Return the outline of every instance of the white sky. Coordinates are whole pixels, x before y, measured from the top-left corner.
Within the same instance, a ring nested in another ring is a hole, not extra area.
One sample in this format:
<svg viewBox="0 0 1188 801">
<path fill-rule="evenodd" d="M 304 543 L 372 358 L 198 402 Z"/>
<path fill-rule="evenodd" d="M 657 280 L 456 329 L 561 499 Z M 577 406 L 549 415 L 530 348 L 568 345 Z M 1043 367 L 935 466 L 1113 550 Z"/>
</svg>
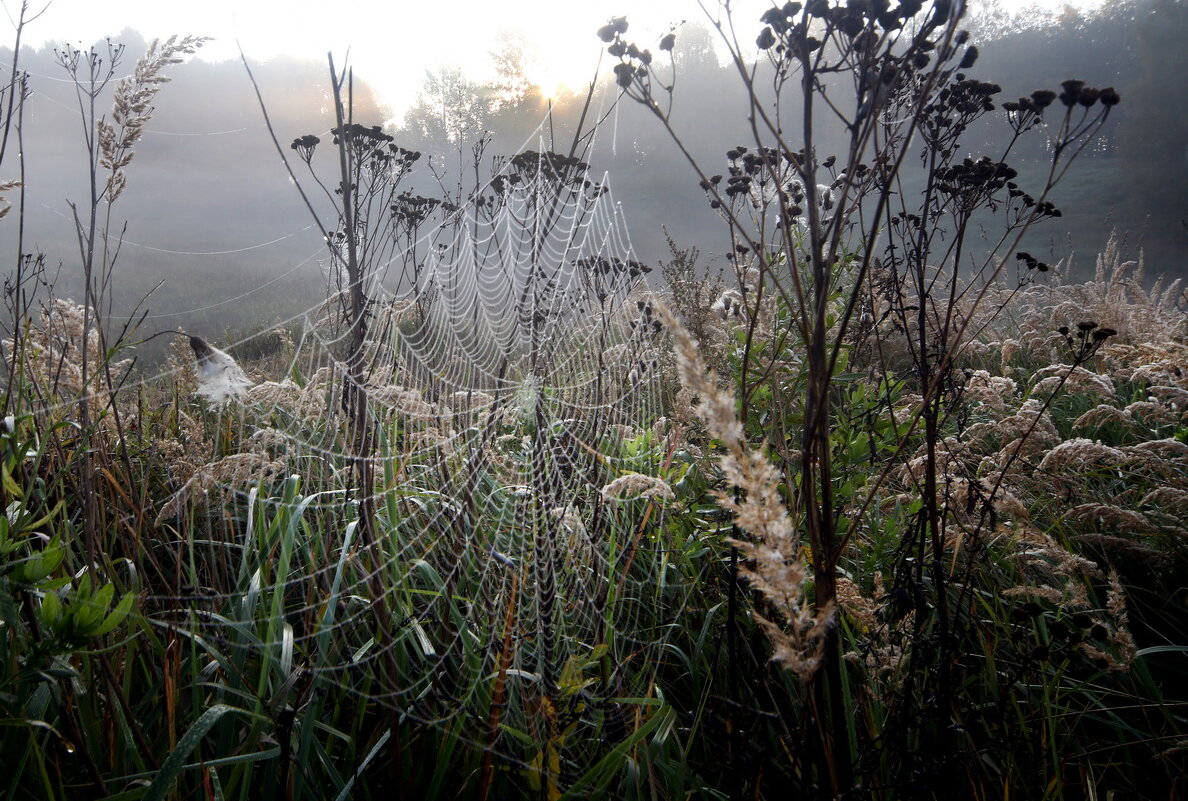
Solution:
<svg viewBox="0 0 1188 801">
<path fill-rule="evenodd" d="M 340 65 L 349 51 L 357 77 L 368 82 L 398 115 L 413 102 L 426 70 L 454 64 L 480 80 L 490 74 L 489 52 L 497 47 L 500 33 L 520 33 L 535 49 L 528 77 L 547 90 L 588 82 L 602 46 L 594 32 L 612 16 L 626 15 L 639 45 L 651 45 L 682 19 L 699 20 L 706 18 L 694 0 L 318 0 L 49 0 L 29 0 L 30 15 L 45 7 L 44 13 L 26 28 L 24 42 L 37 46 L 48 42 L 91 43 L 131 27 L 149 39 L 178 33 L 212 36 L 201 57 L 216 60 L 237 57 L 236 39 L 250 58 L 261 61 L 282 53 L 321 61 L 330 50 Z M 771 0 L 732 0 L 745 42 L 752 37 L 758 16 Z M 10 20 L 18 14 L 21 0 L 0 0 Z M 1034 4 L 1023 0 L 1002 0 L 1007 8 Z M 1038 0 L 1037 5 L 1060 7 L 1062 0 Z M 706 6 L 717 8 L 717 0 L 706 0 Z"/>
</svg>

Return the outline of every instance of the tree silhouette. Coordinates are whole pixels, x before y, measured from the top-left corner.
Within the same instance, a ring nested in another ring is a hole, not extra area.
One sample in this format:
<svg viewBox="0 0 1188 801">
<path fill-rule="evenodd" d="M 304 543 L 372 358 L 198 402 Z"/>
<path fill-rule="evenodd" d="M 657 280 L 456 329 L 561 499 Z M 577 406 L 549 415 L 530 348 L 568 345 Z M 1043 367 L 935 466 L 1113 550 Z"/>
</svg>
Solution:
<svg viewBox="0 0 1188 801">
<path fill-rule="evenodd" d="M 1188 179 L 1188 99 L 1181 84 L 1188 73 L 1188 53 L 1183 46 L 1188 33 L 1188 4 L 1174 0 L 1147 0 L 1135 19 L 1135 49 L 1140 69 L 1124 90 L 1133 110 L 1119 126 L 1120 155 L 1127 179 L 1127 198 L 1144 216 L 1152 215 L 1158 228 L 1151 232 L 1156 236 L 1179 237 L 1180 247 L 1188 241 L 1188 231 L 1181 222 L 1188 218 L 1188 199 L 1183 191 Z"/>
</svg>

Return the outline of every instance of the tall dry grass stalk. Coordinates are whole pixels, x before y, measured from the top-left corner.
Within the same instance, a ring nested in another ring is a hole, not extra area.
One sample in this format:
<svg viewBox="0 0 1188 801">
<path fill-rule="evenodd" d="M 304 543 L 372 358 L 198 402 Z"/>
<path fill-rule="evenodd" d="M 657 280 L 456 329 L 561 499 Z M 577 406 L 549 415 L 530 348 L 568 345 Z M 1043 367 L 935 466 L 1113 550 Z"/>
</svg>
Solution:
<svg viewBox="0 0 1188 801">
<path fill-rule="evenodd" d="M 38 319 L 26 328 L 24 344 L 6 338 L 1 345 L 10 355 L 23 344 L 24 362 L 21 366 L 23 375 L 28 384 L 27 389 L 45 415 L 46 429 L 68 418 L 71 412 L 71 402 L 84 402 L 91 413 L 97 416 L 113 404 L 112 386 L 118 386 L 125 380 L 132 365 L 132 359 L 112 360 L 108 366 L 112 383 L 101 373 L 85 371 L 84 363 L 100 364 L 106 359 L 99 332 L 87 322 L 91 314 L 83 306 L 69 299 L 53 299 L 42 309 Z"/>
<path fill-rule="evenodd" d="M 118 81 L 115 88 L 110 121 L 102 118 L 98 123 L 99 165 L 109 170 L 104 193 L 108 203 L 113 203 L 127 186 L 125 169 L 133 159 L 135 147 L 143 135 L 144 127 L 152 117 L 154 100 L 161 86 L 171 80 L 164 72 L 166 67 L 183 62 L 182 56 L 195 53 L 208 39 L 204 37 L 189 36 L 179 37 L 175 35 L 163 41 L 153 40 L 144 54 L 138 61 L 132 74 Z"/>
<path fill-rule="evenodd" d="M 836 605 L 831 601 L 816 607 L 809 598 L 806 583 L 811 574 L 798 533 L 779 488 L 782 475 L 761 450 L 751 448 L 746 441 L 733 396 L 718 385 L 717 377 L 707 369 L 698 346 L 684 327 L 665 306 L 653 300 L 657 314 L 672 336 L 680 384 L 701 399 L 692 409 L 724 451 L 717 461 L 730 490 L 716 492 L 718 504 L 733 513 L 736 526 L 749 535 L 748 539 L 731 539 L 747 562 L 741 572 L 761 596 L 768 612 L 753 614 L 773 644 L 773 660 L 796 673 L 803 681 L 812 677 L 820 666 L 828 634 L 835 623 Z"/>
<path fill-rule="evenodd" d="M 1003 283 L 989 289 L 985 302 L 976 308 L 963 302 L 962 313 L 970 318 L 970 330 L 981 333 L 966 343 L 967 353 L 978 357 L 999 353 L 1004 368 L 1020 356 L 1041 365 L 1062 363 L 1067 357 L 1063 336 L 1057 330 L 1060 325 L 1071 325 L 1088 319 L 1117 332 L 1101 352 L 1108 363 L 1110 351 L 1142 345 L 1174 345 L 1188 330 L 1188 319 L 1184 313 L 1186 298 L 1182 280 L 1148 282 L 1143 255 L 1134 260 L 1124 259 L 1118 237 L 1114 234 L 1096 257 L 1093 278 L 1077 282 L 1068 279 L 1070 267 L 1049 270 L 1046 279 L 1029 281 L 1023 289 Z"/>
</svg>

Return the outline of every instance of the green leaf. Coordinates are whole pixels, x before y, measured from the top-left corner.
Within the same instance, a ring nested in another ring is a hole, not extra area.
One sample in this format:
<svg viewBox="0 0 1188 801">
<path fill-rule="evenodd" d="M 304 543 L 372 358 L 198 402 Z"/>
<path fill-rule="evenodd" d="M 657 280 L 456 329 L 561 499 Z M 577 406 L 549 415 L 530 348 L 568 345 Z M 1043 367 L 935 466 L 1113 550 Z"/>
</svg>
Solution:
<svg viewBox="0 0 1188 801">
<path fill-rule="evenodd" d="M 9 629 L 16 629 L 19 623 L 19 611 L 7 586 L 7 582 L 0 582 L 0 622 Z"/>
<path fill-rule="evenodd" d="M 132 608 L 135 596 L 130 592 L 125 594 L 116 607 L 101 625 L 94 631 L 93 636 L 102 636 L 112 631 L 123 622 Z"/>
<path fill-rule="evenodd" d="M 354 775 L 347 782 L 337 797 L 337 801 L 345 801 L 351 797 L 350 793 L 354 785 L 355 777 L 361 775 L 387 742 L 392 731 L 388 728 L 380 737 L 367 754 L 359 768 L 354 771 Z"/>
<path fill-rule="evenodd" d="M 566 790 L 563 798 L 584 798 L 596 796 L 607 788 L 615 772 L 633 749 L 661 723 L 671 719 L 674 715 L 671 709 L 663 709 L 652 716 L 621 742 Z"/>
<path fill-rule="evenodd" d="M 62 618 L 62 603 L 56 593 L 50 592 L 43 597 L 41 608 L 42 618 L 50 629 L 56 630 Z"/>
<path fill-rule="evenodd" d="M 29 585 L 35 585 L 40 583 L 62 563 L 66 552 L 58 545 L 52 545 L 22 561 L 14 572 L 13 577 L 17 582 Z"/>
<path fill-rule="evenodd" d="M 33 530 L 44 527 L 51 522 L 53 518 L 57 516 L 65 504 L 63 499 L 49 512 L 42 517 L 33 522 L 27 524 L 23 527 L 29 530 Z"/>
<path fill-rule="evenodd" d="M 2 481 L 4 489 L 15 498 L 19 498 L 23 497 L 23 493 L 20 487 L 16 483 L 12 477 L 7 465 L 4 465 L 2 472 Z"/>
<path fill-rule="evenodd" d="M 220 718 L 235 708 L 221 704 L 216 704 L 205 711 L 180 740 L 175 748 L 165 760 L 145 795 L 142 801 L 164 801 L 174 782 L 185 765 L 186 759 Z"/>
<path fill-rule="evenodd" d="M 33 728 L 45 730 L 51 733 L 60 739 L 64 739 L 60 733 L 50 724 L 42 720 L 23 718 L 0 718 L 0 727 Z"/>
<path fill-rule="evenodd" d="M 71 610 L 75 621 L 78 633 L 83 636 L 92 636 L 94 631 L 98 628 L 106 615 L 114 594 L 114 586 L 110 584 L 105 584 L 96 593 L 81 596 Z"/>
<path fill-rule="evenodd" d="M 1140 649 L 1135 653 L 1135 657 L 1139 658 L 1155 654 L 1166 653 L 1175 653 L 1188 655 L 1188 646 L 1168 645 L 1160 645 Z"/>
</svg>

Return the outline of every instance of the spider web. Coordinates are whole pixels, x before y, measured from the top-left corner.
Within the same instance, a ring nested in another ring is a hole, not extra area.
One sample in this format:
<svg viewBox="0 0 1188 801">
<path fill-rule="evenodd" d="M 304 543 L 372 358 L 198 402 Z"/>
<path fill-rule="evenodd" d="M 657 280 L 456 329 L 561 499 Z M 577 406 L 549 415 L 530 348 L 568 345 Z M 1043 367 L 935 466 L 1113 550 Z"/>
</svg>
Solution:
<svg viewBox="0 0 1188 801">
<path fill-rule="evenodd" d="M 689 589 L 668 579 L 661 534 L 673 489 L 654 477 L 680 460 L 676 432 L 663 417 L 667 390 L 660 378 L 661 326 L 654 318 L 643 265 L 633 259 L 626 222 L 608 187 L 590 180 L 586 164 L 528 151 L 502 163 L 493 181 L 416 242 L 368 273 L 364 384 L 374 448 L 375 486 L 358 488 L 349 419 L 347 287 L 333 255 L 325 266 L 333 290 L 327 302 L 302 314 L 286 374 L 254 385 L 238 403 L 206 412 L 205 429 L 234 442 L 192 472 L 161 511 L 157 524 L 177 537 L 159 544 L 184 577 L 172 591 L 149 599 L 150 618 L 195 643 L 212 687 L 236 684 L 245 664 L 261 665 L 257 684 L 213 693 L 226 703 L 243 703 L 245 693 L 274 715 L 287 708 L 300 715 L 315 695 L 330 686 L 523 763 L 572 722 L 605 731 L 623 723 L 621 698 L 654 696 L 649 670 L 623 670 L 619 660 L 658 665 L 666 639 L 655 610 Z M 365 495 L 375 510 L 375 541 L 367 542 L 358 519 Z M 575 776 L 586 768 L 582 754 L 566 754 L 563 771 Z"/>
</svg>

